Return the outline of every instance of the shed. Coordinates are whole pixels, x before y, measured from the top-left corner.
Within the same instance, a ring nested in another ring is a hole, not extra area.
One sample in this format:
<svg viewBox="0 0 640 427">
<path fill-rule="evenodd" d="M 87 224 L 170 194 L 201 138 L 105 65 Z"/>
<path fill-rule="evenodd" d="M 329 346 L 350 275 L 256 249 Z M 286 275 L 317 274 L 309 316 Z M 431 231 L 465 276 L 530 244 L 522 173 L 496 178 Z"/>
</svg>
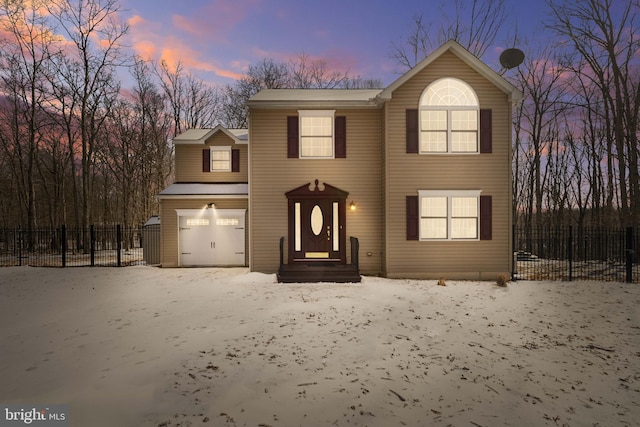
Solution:
<svg viewBox="0 0 640 427">
<path fill-rule="evenodd" d="M 143 226 L 143 259 L 146 265 L 157 265 L 161 263 L 161 235 L 160 220 L 159 216 L 155 215 L 148 219 L 148 220 Z"/>
</svg>

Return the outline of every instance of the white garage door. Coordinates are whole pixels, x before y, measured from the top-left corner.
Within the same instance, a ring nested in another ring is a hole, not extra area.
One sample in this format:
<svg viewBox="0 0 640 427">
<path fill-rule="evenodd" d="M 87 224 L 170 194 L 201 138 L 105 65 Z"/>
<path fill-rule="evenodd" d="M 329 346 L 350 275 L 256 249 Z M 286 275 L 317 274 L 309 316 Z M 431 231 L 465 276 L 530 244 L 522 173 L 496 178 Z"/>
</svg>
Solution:
<svg viewBox="0 0 640 427">
<path fill-rule="evenodd" d="M 178 210 L 179 224 L 179 240 L 180 266 L 239 266 L 245 264 L 245 209 L 216 209 L 204 210 Z"/>
</svg>

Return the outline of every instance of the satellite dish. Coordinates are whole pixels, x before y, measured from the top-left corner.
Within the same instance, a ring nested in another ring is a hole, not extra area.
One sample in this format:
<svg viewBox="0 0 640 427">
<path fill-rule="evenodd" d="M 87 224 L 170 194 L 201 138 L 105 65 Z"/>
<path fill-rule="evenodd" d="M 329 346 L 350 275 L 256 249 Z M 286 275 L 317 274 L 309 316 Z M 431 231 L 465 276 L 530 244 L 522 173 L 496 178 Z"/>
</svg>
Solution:
<svg viewBox="0 0 640 427">
<path fill-rule="evenodd" d="M 499 60 L 501 64 L 505 69 L 509 69 L 514 68 L 521 64 L 525 57 L 524 53 L 520 50 L 516 48 L 510 48 L 503 51 L 500 56 Z"/>
</svg>

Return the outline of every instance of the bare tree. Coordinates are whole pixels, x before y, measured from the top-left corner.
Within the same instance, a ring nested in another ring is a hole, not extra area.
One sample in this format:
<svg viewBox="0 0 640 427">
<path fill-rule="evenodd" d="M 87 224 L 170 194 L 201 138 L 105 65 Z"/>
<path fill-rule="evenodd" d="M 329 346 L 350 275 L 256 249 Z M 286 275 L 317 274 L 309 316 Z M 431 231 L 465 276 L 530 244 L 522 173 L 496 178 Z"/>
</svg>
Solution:
<svg viewBox="0 0 640 427">
<path fill-rule="evenodd" d="M 526 98 L 521 107 L 519 129 L 522 134 L 518 139 L 527 156 L 530 179 L 518 181 L 531 187 L 527 191 L 529 199 L 525 216 L 525 225 L 530 228 L 535 224 L 536 228 L 541 228 L 543 219 L 542 215 L 545 186 L 545 179 L 548 169 L 542 169 L 549 163 L 549 156 L 553 154 L 551 143 L 558 139 L 557 118 L 560 113 L 565 107 L 563 103 L 564 87 L 561 80 L 563 69 L 559 67 L 557 61 L 552 61 L 548 45 L 537 54 L 530 55 L 520 67 L 518 71 L 519 84 Z M 543 162 L 545 155 L 547 159 Z"/>
<path fill-rule="evenodd" d="M 250 65 L 247 73 L 232 85 L 226 85 L 222 90 L 222 121 L 226 126 L 234 128 L 243 128 L 247 126 L 247 111 L 246 103 L 251 97 L 263 89 L 336 89 L 377 88 L 383 85 L 379 79 L 363 79 L 359 76 L 353 77 L 346 71 L 331 70 L 326 60 L 322 59 L 314 59 L 305 54 L 300 54 L 294 59 L 287 63 L 278 62 L 271 59 L 265 59 L 254 65 Z"/>
<path fill-rule="evenodd" d="M 36 188 L 38 151 L 42 140 L 43 131 L 42 127 L 47 125 L 42 112 L 43 107 L 48 101 L 48 93 L 46 88 L 47 62 L 52 51 L 55 38 L 47 23 L 46 17 L 42 12 L 43 2 L 36 0 L 31 1 L 19 0 L 3 0 L 0 4 L 0 15 L 3 29 L 10 35 L 10 39 L 1 41 L 0 60 L 3 70 L 0 74 L 1 89 L 9 101 L 5 106 L 4 124 L 0 137 L 1 146 L 4 153 L 10 161 L 10 169 L 13 173 L 26 222 L 27 230 L 32 230 L 37 224 L 36 208 L 37 202 Z"/>
<path fill-rule="evenodd" d="M 174 136 L 190 128 L 199 128 L 212 127 L 219 120 L 218 103 L 218 94 L 216 89 L 207 85 L 204 81 L 186 71 L 180 60 L 173 70 L 166 61 L 162 60 L 156 70 L 157 75 L 173 116 Z"/>
<path fill-rule="evenodd" d="M 150 215 L 159 213 L 159 205 L 155 196 L 168 184 L 172 174 L 173 156 L 172 145 L 168 142 L 172 136 L 171 116 L 165 107 L 165 98 L 160 87 L 153 80 L 152 71 L 148 63 L 136 58 L 132 72 L 135 82 L 135 87 L 133 91 L 133 105 L 140 122 L 137 137 L 140 145 L 143 149 L 142 158 L 144 159 L 141 171 L 141 186 L 144 192 L 139 200 L 141 204 L 138 210 L 141 216 L 140 220 L 146 220 Z"/>
<path fill-rule="evenodd" d="M 61 28 L 65 37 L 73 44 L 73 50 L 66 52 L 64 57 L 57 64 L 59 77 L 56 84 L 67 89 L 58 89 L 58 93 L 75 98 L 67 105 L 73 105 L 73 109 L 66 111 L 76 119 L 79 130 L 81 153 L 82 225 L 87 226 L 93 222 L 92 200 L 93 194 L 94 163 L 100 136 L 105 126 L 109 111 L 119 91 L 119 83 L 115 76 L 116 68 L 124 63 L 122 40 L 128 29 L 128 25 L 119 19 L 120 8 L 116 0 L 51 0 L 45 4 L 48 11 Z"/>
<path fill-rule="evenodd" d="M 555 1 L 548 0 L 552 15 L 549 27 L 568 40 L 572 49 L 576 51 L 586 65 L 581 71 L 584 76 L 591 79 L 601 91 L 608 131 L 615 150 L 618 173 L 619 196 L 621 223 L 627 225 L 640 223 L 640 185 L 638 172 L 639 150 L 638 142 L 640 102 L 640 73 L 637 68 L 637 53 L 640 48 L 640 38 L 638 34 L 640 3 L 636 0 L 615 1 L 611 0 L 587 0 L 579 2 L 559 0 Z"/>
<path fill-rule="evenodd" d="M 430 16 L 437 16 L 436 20 L 425 23 L 424 14 L 419 14 L 414 17 L 413 27 L 406 41 L 399 44 L 392 43 L 391 58 L 397 61 L 403 72 L 413 67 L 440 45 L 451 39 L 455 40 L 476 56 L 480 58 L 484 56 L 488 49 L 495 44 L 496 39 L 507 19 L 507 11 L 503 0 L 454 0 L 454 16 L 450 17 L 445 10 L 445 2 L 440 5 L 441 12 Z"/>
<path fill-rule="evenodd" d="M 289 62 L 288 66 L 289 82 L 288 86 L 292 88 L 315 89 L 329 89 L 341 87 L 349 77 L 349 73 L 329 69 L 327 61 L 323 59 L 314 59 L 303 53 L 293 60 Z"/>
<path fill-rule="evenodd" d="M 249 66 L 247 73 L 232 85 L 225 85 L 222 90 L 222 103 L 221 120 L 227 127 L 234 128 L 243 128 L 247 127 L 247 111 L 246 103 L 251 97 L 263 89 L 277 89 L 290 87 L 290 79 L 288 66 L 284 63 L 277 62 L 271 59 L 265 59 L 257 64 Z"/>
<path fill-rule="evenodd" d="M 363 78 L 360 76 L 353 77 L 348 77 L 343 80 L 340 86 L 344 89 L 384 89 L 384 84 L 380 78 Z"/>
</svg>

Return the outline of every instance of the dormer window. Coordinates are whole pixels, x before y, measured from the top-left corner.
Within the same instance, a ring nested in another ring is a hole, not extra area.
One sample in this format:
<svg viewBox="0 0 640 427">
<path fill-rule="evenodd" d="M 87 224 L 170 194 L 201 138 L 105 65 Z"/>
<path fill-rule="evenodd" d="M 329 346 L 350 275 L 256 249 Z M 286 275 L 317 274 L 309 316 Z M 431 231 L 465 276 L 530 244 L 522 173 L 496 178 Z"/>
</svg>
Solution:
<svg viewBox="0 0 640 427">
<path fill-rule="evenodd" d="M 211 172 L 226 172 L 231 171 L 231 147 L 227 146 L 225 147 L 211 147 Z"/>
<path fill-rule="evenodd" d="M 231 146 L 212 146 L 202 150 L 202 172 L 240 172 L 240 149 L 232 149 Z"/>
</svg>

